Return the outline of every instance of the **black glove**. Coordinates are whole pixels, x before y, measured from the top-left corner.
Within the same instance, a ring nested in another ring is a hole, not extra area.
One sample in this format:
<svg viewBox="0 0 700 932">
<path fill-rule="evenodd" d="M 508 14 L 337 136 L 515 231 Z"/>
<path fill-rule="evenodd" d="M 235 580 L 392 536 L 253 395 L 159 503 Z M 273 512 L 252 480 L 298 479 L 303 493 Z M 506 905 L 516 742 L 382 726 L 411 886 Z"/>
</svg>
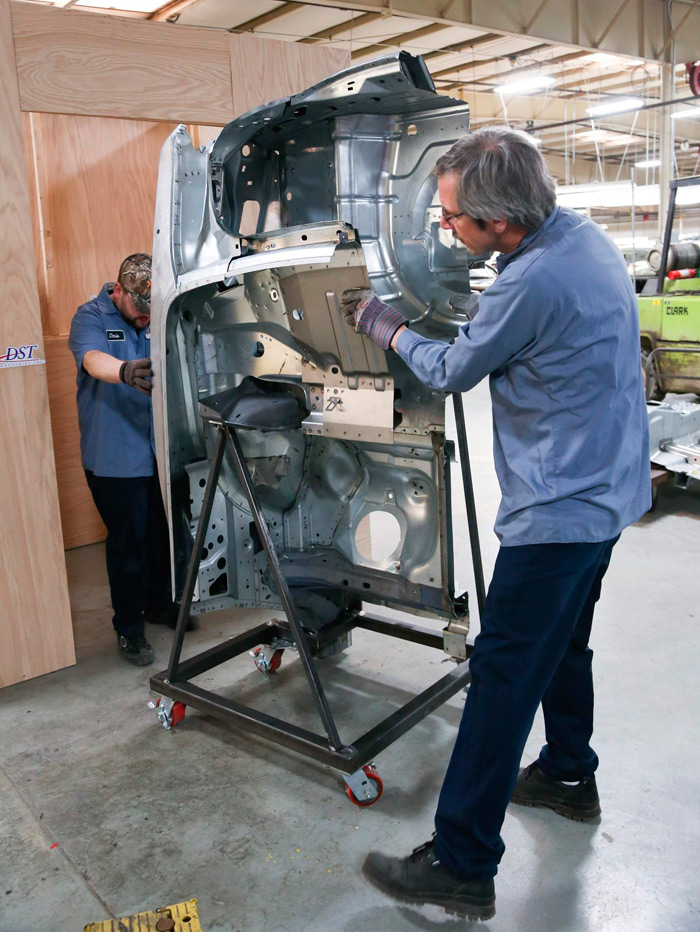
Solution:
<svg viewBox="0 0 700 932">
<path fill-rule="evenodd" d="M 120 368 L 119 375 L 120 380 L 130 387 L 134 388 L 144 394 L 151 395 L 152 389 L 152 383 L 147 380 L 153 377 L 153 372 L 150 357 L 140 359 L 127 361 L 122 364 Z"/>
</svg>

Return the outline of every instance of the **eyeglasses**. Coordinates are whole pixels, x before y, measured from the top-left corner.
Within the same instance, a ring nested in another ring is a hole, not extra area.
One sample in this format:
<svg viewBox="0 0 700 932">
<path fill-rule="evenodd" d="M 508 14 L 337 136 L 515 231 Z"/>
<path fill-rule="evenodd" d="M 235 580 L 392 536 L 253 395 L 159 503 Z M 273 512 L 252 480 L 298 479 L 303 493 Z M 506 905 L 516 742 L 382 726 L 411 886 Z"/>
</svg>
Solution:
<svg viewBox="0 0 700 932">
<path fill-rule="evenodd" d="M 454 220 L 460 217 L 465 216 L 464 212 L 447 213 L 443 206 L 442 211 L 442 219 L 446 224 L 451 225 Z"/>
</svg>

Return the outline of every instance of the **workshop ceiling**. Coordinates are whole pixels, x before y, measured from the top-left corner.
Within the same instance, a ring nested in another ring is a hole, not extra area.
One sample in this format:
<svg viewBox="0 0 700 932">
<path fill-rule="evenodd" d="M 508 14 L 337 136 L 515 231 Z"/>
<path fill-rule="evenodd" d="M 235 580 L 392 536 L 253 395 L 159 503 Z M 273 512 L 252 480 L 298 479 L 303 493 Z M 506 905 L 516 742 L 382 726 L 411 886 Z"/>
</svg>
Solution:
<svg viewBox="0 0 700 932">
<path fill-rule="evenodd" d="M 684 101 L 677 109 L 693 107 L 683 55 L 689 56 L 688 33 L 700 30 L 699 0 L 677 0 L 669 6 L 664 0 L 613 0 L 608 4 L 571 0 L 463 0 L 273 0 L 132 0 L 54 0 L 54 5 L 169 22 L 254 34 L 283 41 L 328 44 L 349 50 L 353 61 L 362 62 L 400 48 L 424 57 L 439 91 L 469 101 L 473 126 L 506 122 L 534 130 L 548 156 L 564 156 L 628 170 L 635 162 L 658 159 L 662 109 L 652 106 L 661 100 L 661 61 L 670 62 L 674 76 L 673 98 Z M 675 154 L 679 176 L 696 173 L 700 159 L 700 118 L 674 118 Z M 586 109 L 622 97 L 639 98 L 645 106 L 635 111 L 591 119 Z M 505 81 L 550 78 L 549 87 L 526 94 L 503 94 L 493 89 Z"/>
</svg>

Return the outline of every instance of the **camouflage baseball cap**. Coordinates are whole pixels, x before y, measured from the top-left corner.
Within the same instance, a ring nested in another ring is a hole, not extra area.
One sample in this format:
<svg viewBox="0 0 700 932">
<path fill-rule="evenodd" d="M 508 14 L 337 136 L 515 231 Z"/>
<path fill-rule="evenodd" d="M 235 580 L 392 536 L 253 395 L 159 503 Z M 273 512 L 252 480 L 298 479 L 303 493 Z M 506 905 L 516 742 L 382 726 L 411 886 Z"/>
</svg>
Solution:
<svg viewBox="0 0 700 932">
<path fill-rule="evenodd" d="M 150 255 L 142 253 L 136 253 L 125 258 L 121 264 L 118 276 L 118 281 L 124 290 L 132 295 L 137 310 L 143 314 L 150 314 L 151 276 L 152 260 Z"/>
</svg>

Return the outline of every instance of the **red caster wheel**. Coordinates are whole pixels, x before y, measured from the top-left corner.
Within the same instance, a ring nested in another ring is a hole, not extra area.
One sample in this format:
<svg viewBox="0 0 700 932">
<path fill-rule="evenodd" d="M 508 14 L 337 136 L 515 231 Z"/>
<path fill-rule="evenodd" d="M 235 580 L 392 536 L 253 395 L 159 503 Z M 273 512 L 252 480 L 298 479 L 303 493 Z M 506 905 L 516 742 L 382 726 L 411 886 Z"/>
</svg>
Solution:
<svg viewBox="0 0 700 932">
<path fill-rule="evenodd" d="M 180 701 L 175 701 L 167 697 L 159 697 L 154 703 L 149 701 L 148 706 L 156 711 L 157 718 L 162 725 L 167 730 L 183 721 L 185 716 L 186 706 Z"/>
<path fill-rule="evenodd" d="M 383 783 L 374 765 L 370 763 L 364 766 L 354 774 L 345 778 L 347 795 L 352 803 L 360 807 L 370 806 L 377 802 L 383 793 Z"/>
<path fill-rule="evenodd" d="M 283 649 L 274 649 L 268 645 L 263 645 L 248 653 L 253 657 L 256 667 L 266 678 L 275 673 L 281 665 L 283 652 Z"/>
<path fill-rule="evenodd" d="M 185 704 L 180 701 L 176 701 L 173 705 L 171 712 L 171 720 L 170 725 L 172 727 L 183 721 L 185 717 L 186 708 Z"/>
</svg>

